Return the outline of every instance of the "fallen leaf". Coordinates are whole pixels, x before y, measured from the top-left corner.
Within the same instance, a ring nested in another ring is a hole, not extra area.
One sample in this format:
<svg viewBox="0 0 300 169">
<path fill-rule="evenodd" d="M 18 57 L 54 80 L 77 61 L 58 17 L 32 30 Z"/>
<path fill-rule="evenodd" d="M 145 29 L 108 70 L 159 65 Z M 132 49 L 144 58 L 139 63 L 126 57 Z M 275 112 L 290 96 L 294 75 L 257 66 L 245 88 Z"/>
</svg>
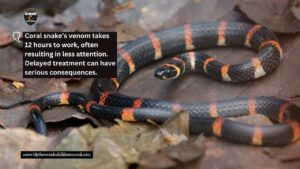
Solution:
<svg viewBox="0 0 300 169">
<path fill-rule="evenodd" d="M 3 46 L 11 44 L 14 40 L 12 39 L 11 34 L 10 32 L 1 27 L 0 28 L 0 47 Z"/>
<path fill-rule="evenodd" d="M 136 6 L 135 2 L 131 1 L 127 2 L 126 2 L 118 5 L 113 8 L 113 10 L 115 13 L 119 13 L 132 9 L 136 7 Z"/>
<path fill-rule="evenodd" d="M 24 87 L 24 83 L 16 81 L 15 80 L 12 84 L 15 88 L 19 89 Z"/>
<path fill-rule="evenodd" d="M 24 168 L 37 168 L 38 166 L 42 169 L 53 168 L 107 168 L 116 168 L 125 169 L 132 163 L 138 163 L 140 152 L 149 152 L 154 153 L 169 145 L 164 139 L 162 134 L 158 137 L 160 130 L 153 126 L 145 124 L 131 123 L 127 123 L 117 120 L 117 124 L 109 128 L 106 127 L 94 128 L 89 125 L 85 125 L 79 128 L 69 129 L 55 137 L 46 137 L 39 135 L 33 131 L 19 128 L 0 130 L 0 145 L 1 151 L 0 156 L 1 166 L 5 166 L 7 168 L 15 168 L 19 167 Z M 45 160 L 37 159 L 20 159 L 20 151 L 93 151 L 93 159 L 84 159 L 80 160 L 76 159 L 43 159 Z M 181 158 L 179 150 L 171 150 L 172 148 L 166 151 L 173 159 Z M 183 151 L 191 151 L 183 144 L 181 145 Z M 197 158 L 195 155 L 189 155 L 185 160 Z M 8 159 L 15 159 L 13 160 L 6 160 Z M 171 133 L 173 131 L 167 131 Z M 177 126 L 174 130 L 176 131 Z"/>
<path fill-rule="evenodd" d="M 273 158 L 279 159 L 280 161 L 285 162 L 300 161 L 300 142 L 296 142 L 298 143 L 287 146 L 283 148 L 276 148 L 270 149 L 272 148 L 265 149 L 264 153 L 265 152 L 268 155 Z"/>
<path fill-rule="evenodd" d="M 62 13 L 64 10 L 68 8 L 76 2 L 78 0 L 52 0 L 50 1 L 45 1 L 45 8 L 44 10 L 47 15 L 55 16 L 53 15 L 57 14 Z"/>
<path fill-rule="evenodd" d="M 291 33 L 300 31 L 300 24 L 299 20 L 297 20 L 293 14 L 290 9 L 293 2 L 293 0 L 271 0 L 267 1 L 255 0 L 238 0 L 238 4 L 240 8 L 249 18 L 257 23 L 262 25 L 266 27 L 275 32 L 287 33 Z"/>
<path fill-rule="evenodd" d="M 31 5 L 33 5 L 32 2 L 34 1 L 28 0 L 17 0 L 15 1 L 0 1 L 0 13 L 3 13 L 7 15 L 10 14 L 15 14 L 20 9 L 25 7 L 25 9 L 27 5 L 31 3 Z"/>
<path fill-rule="evenodd" d="M 40 160 L 32 159 L 22 159 L 20 158 L 21 154 L 20 155 L 21 151 L 44 151 L 48 150 L 53 140 L 49 138 L 39 135 L 36 132 L 19 128 L 15 128 L 17 129 L 4 129 L 6 130 L 1 129 L 0 132 L 0 146 L 1 150 L 0 154 L 1 168 L 13 169 L 14 168 L 22 168 L 26 169 L 37 168 L 39 163 L 40 163 Z"/>
<path fill-rule="evenodd" d="M 24 105 L 15 108 L 7 109 L 0 109 L 0 125 L 5 128 L 10 127 L 27 127 L 29 120 L 29 115 L 27 111 L 28 106 Z M 23 88 L 21 89 L 17 89 L 10 84 L 12 83 L 3 81 L 0 78 L 0 104 L 1 106 L 5 106 L 13 104 L 22 100 L 23 100 Z"/>
<path fill-rule="evenodd" d="M 205 143 L 204 138 L 203 136 L 199 136 L 197 137 L 181 143 L 177 145 L 167 147 L 167 148 L 162 149 L 155 153 L 143 152 L 140 156 L 140 158 L 138 164 L 143 168 L 151 168 L 156 169 L 169 168 L 174 167 L 178 165 L 182 165 L 183 163 L 187 163 L 200 158 L 204 155 L 206 147 Z"/>
<path fill-rule="evenodd" d="M 299 0 L 295 0 L 291 7 L 291 10 L 294 16 L 300 21 L 300 1 Z"/>
<path fill-rule="evenodd" d="M 159 129 L 150 125 L 145 124 L 131 123 L 127 123 L 117 120 L 118 124 L 108 128 L 103 127 L 95 129 L 88 125 L 73 130 L 62 140 L 60 144 L 56 146 L 55 151 L 68 151 L 72 150 L 83 151 L 93 151 L 94 155 L 94 159 L 90 160 L 76 160 L 71 159 L 67 161 L 66 160 L 58 159 L 44 160 L 41 165 L 41 169 L 54 168 L 72 168 L 76 167 L 83 168 L 127 168 L 128 165 L 132 163 L 138 163 L 140 152 L 145 151 L 153 153 L 162 148 L 168 146 L 168 144 L 165 140 Z"/>
</svg>

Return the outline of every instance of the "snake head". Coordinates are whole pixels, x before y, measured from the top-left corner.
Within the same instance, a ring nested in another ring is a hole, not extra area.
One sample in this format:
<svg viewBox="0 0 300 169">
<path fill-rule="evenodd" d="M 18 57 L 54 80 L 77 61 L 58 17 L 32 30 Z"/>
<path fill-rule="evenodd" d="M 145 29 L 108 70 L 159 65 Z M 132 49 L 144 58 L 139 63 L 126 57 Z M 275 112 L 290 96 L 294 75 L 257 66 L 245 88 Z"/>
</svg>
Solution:
<svg viewBox="0 0 300 169">
<path fill-rule="evenodd" d="M 167 80 L 176 78 L 179 74 L 178 69 L 177 69 L 173 66 L 168 65 L 170 64 L 166 64 L 162 66 L 158 68 L 157 68 L 154 74 L 155 78 L 157 78 L 163 80 Z"/>
</svg>

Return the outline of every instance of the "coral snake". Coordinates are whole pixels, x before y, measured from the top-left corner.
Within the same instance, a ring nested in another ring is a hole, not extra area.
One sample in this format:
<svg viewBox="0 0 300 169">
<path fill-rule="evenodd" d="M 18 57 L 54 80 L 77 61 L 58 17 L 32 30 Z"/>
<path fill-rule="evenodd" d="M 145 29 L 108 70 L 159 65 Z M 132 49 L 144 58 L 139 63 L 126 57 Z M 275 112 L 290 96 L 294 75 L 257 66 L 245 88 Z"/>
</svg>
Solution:
<svg viewBox="0 0 300 169">
<path fill-rule="evenodd" d="M 81 93 L 61 92 L 48 95 L 35 100 L 30 106 L 30 114 L 36 130 L 40 134 L 47 135 L 47 129 L 41 113 L 44 110 L 57 105 L 69 105 L 76 106 L 93 116 L 110 120 L 119 119 L 131 122 L 146 122 L 150 120 L 160 125 L 176 112 L 183 109 L 189 113 L 189 129 L 191 134 L 198 134 L 203 133 L 216 136 L 230 141 L 247 144 L 267 146 L 275 146 L 288 144 L 297 140 L 300 136 L 300 108 L 291 102 L 271 96 L 246 97 L 210 102 L 200 102 L 196 104 L 182 103 L 175 103 L 174 101 L 133 97 L 124 95 L 117 92 L 124 80 L 139 69 L 146 65 L 162 58 L 173 56 L 169 63 L 164 64 L 155 71 L 155 77 L 163 80 L 176 78 L 185 73 L 193 71 L 208 75 L 217 80 L 228 82 L 240 82 L 251 81 L 266 75 L 277 68 L 282 58 L 283 52 L 276 36 L 265 28 L 259 25 L 237 22 L 219 21 L 221 22 L 207 22 L 196 24 L 188 24 L 175 28 L 168 29 L 142 37 L 128 43 L 123 48 L 118 49 L 117 62 L 117 78 L 106 79 L 102 78 L 95 79 L 90 90 L 91 100 L 86 99 Z M 203 48 L 222 47 L 220 46 L 246 47 L 256 51 L 257 55 L 241 63 L 230 65 L 219 62 L 214 57 L 194 51 Z M 275 125 L 252 125 L 230 120 L 225 117 L 261 114 L 267 116 Z"/>
</svg>

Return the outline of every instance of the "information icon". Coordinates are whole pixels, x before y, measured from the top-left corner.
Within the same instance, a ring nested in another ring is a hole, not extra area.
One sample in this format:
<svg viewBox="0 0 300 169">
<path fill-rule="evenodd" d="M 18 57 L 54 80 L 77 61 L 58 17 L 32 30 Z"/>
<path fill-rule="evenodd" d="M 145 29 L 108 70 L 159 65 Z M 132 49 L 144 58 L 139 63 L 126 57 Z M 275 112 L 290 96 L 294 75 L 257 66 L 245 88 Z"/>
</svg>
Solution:
<svg viewBox="0 0 300 169">
<path fill-rule="evenodd" d="M 20 40 L 21 36 L 21 32 L 16 32 L 18 31 L 12 33 L 14 34 L 12 36 L 14 40 L 20 43 L 21 41 Z"/>
</svg>

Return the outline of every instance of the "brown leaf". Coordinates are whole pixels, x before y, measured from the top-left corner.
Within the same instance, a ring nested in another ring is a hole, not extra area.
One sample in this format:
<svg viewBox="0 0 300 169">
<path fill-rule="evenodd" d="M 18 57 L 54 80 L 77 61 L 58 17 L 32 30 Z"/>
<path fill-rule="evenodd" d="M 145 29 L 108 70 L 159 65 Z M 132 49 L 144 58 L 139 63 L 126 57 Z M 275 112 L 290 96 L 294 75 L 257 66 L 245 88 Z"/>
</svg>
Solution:
<svg viewBox="0 0 300 169">
<path fill-rule="evenodd" d="M 67 84 L 62 80 L 64 79 L 49 79 L 45 78 L 37 79 L 39 78 L 35 78 L 33 79 L 26 79 L 25 84 L 25 90 L 24 95 L 25 99 L 33 99 L 52 93 L 62 91 L 67 91 Z"/>
<path fill-rule="evenodd" d="M 19 89 L 24 87 L 24 83 L 16 81 L 15 81 L 11 84 L 17 89 Z"/>
<path fill-rule="evenodd" d="M 116 20 L 115 13 L 113 11 L 113 7 L 114 1 L 108 0 L 103 0 L 103 6 L 101 10 L 99 12 L 97 20 L 93 26 L 96 27 L 93 29 L 99 30 L 99 28 L 105 31 L 109 31 L 114 30 L 114 26 L 115 27 L 117 22 Z"/>
<path fill-rule="evenodd" d="M 140 155 L 139 164 L 144 168 L 161 169 L 166 168 L 170 168 L 176 166 L 177 163 L 171 158 L 165 155 L 157 153 L 155 154 L 153 154 L 149 152 L 145 152 Z"/>
<path fill-rule="evenodd" d="M 45 122 L 60 122 L 71 118 L 75 118 L 79 120 L 87 120 L 91 122 L 97 126 L 101 126 L 101 125 L 98 120 L 88 115 L 81 112 L 77 109 L 72 107 L 63 107 L 59 106 L 61 107 L 57 107 L 47 110 L 46 109 L 43 113 L 43 116 L 45 120 Z"/>
<path fill-rule="evenodd" d="M 104 127 L 95 129 L 88 125 L 66 131 L 55 137 L 47 137 L 41 136 L 34 132 L 26 129 L 12 129 L 0 130 L 0 146 L 2 154 L 0 153 L 1 166 L 8 168 L 37 168 L 38 166 L 43 169 L 52 168 L 103 168 L 103 169 L 110 168 L 127 168 L 128 164 L 137 162 L 140 152 L 145 151 L 154 152 L 169 145 L 164 140 L 163 135 L 157 138 L 157 133 L 161 133 L 158 129 L 152 126 L 144 124 L 131 124 L 118 121 L 118 124 L 109 128 Z M 20 151 L 73 151 L 93 151 L 94 157 L 93 159 L 80 160 L 76 159 L 44 159 L 43 161 L 40 159 L 28 160 L 20 159 Z M 180 158 L 175 151 L 170 151 L 173 158 Z M 151 141 L 155 137 L 156 141 Z M 8 159 L 15 159 L 13 160 L 6 160 Z"/>
<path fill-rule="evenodd" d="M 295 0 L 291 7 L 291 10 L 294 16 L 299 20 L 300 20 L 300 0 Z"/>
<path fill-rule="evenodd" d="M 18 77 L 18 73 L 22 70 L 22 56 L 20 56 L 20 51 L 10 47 L 5 48 L 0 50 L 1 54 L 0 71 L 0 105 L 4 106 L 7 105 L 13 104 L 22 100 L 23 100 L 23 96 L 24 88 L 18 89 L 12 85 L 14 81 L 22 81 L 23 79 Z M 23 106 L 12 109 L 0 109 L 0 125 L 5 128 L 8 127 L 25 127 L 28 125 L 29 117 L 28 113 L 26 112 L 27 108 L 26 106 Z"/>
<path fill-rule="evenodd" d="M 132 1 L 128 1 L 130 2 L 126 2 L 118 5 L 113 8 L 113 10 L 115 13 L 119 13 L 132 9 L 136 7 L 136 4 Z"/>
<path fill-rule="evenodd" d="M 18 9 L 20 9 L 28 7 L 27 5 L 31 3 L 32 6 L 32 0 L 17 0 L 15 1 L 0 1 L 0 12 L 6 14 L 6 15 L 10 13 L 11 14 L 15 14 Z"/>
<path fill-rule="evenodd" d="M 11 33 L 7 30 L 6 30 L 2 27 L 0 27 L 0 47 L 3 46 L 10 44 L 14 41 L 12 38 Z"/>
<path fill-rule="evenodd" d="M 221 140 L 211 139 L 207 139 L 207 147 L 205 155 L 202 159 L 201 163 L 193 166 L 190 168 L 207 168 L 226 169 L 230 168 L 249 169 L 258 169 L 262 168 L 267 169 L 284 169 L 288 168 L 291 169 L 295 169 L 299 168 L 300 162 L 296 163 L 283 163 L 265 154 L 265 147 L 256 147 L 245 145 L 240 145 L 238 144 L 225 142 Z M 270 148 L 273 149 L 275 148 Z"/>
<path fill-rule="evenodd" d="M 0 147 L 2 151 L 0 153 L 1 168 L 13 169 L 14 168 L 22 168 L 26 169 L 37 168 L 38 164 L 39 164 L 40 160 L 32 159 L 21 159 L 20 156 L 20 152 L 23 151 L 46 151 L 51 144 L 52 140 L 46 137 L 39 135 L 36 133 L 32 131 L 18 128 L 19 129 L 10 129 L 0 130 Z"/>
<path fill-rule="evenodd" d="M 270 157 L 278 159 L 283 162 L 300 161 L 300 142 L 295 143 L 297 144 L 290 145 L 286 147 L 282 148 L 273 148 L 265 149 L 265 151 L 264 152 L 270 156 Z"/>
<path fill-rule="evenodd" d="M 5 71 L 0 68 L 0 79 L 3 79 L 4 80 L 13 82 L 14 81 L 24 82 L 24 79 L 14 75 L 10 73 Z"/>
<path fill-rule="evenodd" d="M 109 128 L 101 127 L 103 128 L 94 129 L 90 126 L 86 125 L 77 129 L 73 129 L 60 143 L 54 150 L 60 151 L 75 150 L 79 151 L 88 150 L 93 151 L 95 157 L 91 160 L 67 160 L 58 159 L 44 160 L 41 165 L 41 169 L 54 168 L 74 168 L 75 166 L 81 168 L 127 168 L 128 164 L 138 162 L 140 152 L 144 151 L 155 152 L 163 147 L 168 146 L 168 142 L 166 142 L 162 134 L 158 135 L 161 132 L 156 128 L 150 125 L 133 123 L 125 123 L 118 120 L 118 124 Z M 167 131 L 171 133 L 173 131 Z"/>
<path fill-rule="evenodd" d="M 178 112 L 174 113 L 165 123 L 160 126 L 155 123 L 156 122 L 148 121 L 152 124 L 157 127 L 160 131 L 158 134 L 163 136 L 164 140 L 170 145 L 176 145 L 183 141 L 187 140 L 187 138 L 189 135 L 189 113 L 183 110 L 178 110 Z M 172 133 L 168 132 L 171 131 L 172 131 Z"/>
<path fill-rule="evenodd" d="M 165 1 L 160 1 L 158 0 L 153 3 L 153 0 L 146 0 L 144 1 L 138 1 L 133 9 L 116 14 L 116 18 L 121 24 L 117 25 L 116 29 L 118 32 L 118 41 L 123 42 L 131 40 L 148 34 L 151 32 L 188 23 L 194 23 L 206 21 L 213 21 L 228 18 L 224 18 L 227 14 L 231 12 L 237 3 L 236 0 L 184 0 L 186 1 L 178 0 L 173 0 L 173 3 L 168 3 Z"/>
<path fill-rule="evenodd" d="M 181 143 L 177 145 L 171 146 L 160 150 L 156 153 L 143 152 L 140 156 L 139 163 L 140 166 L 144 168 L 153 168 L 157 169 L 168 168 L 174 167 L 178 165 L 182 165 L 182 163 L 187 163 L 200 158 L 204 155 L 206 147 L 205 149 L 205 142 L 203 136 L 199 136 L 197 137 Z"/>
<path fill-rule="evenodd" d="M 23 62 L 22 53 L 21 51 L 10 46 L 9 47 L 1 48 L 0 49 L 1 57 L 0 68 L 0 78 L 2 78 L 6 80 L 15 81 L 24 81 L 24 79 L 20 78 L 22 76 Z"/>
<path fill-rule="evenodd" d="M 46 14 L 53 16 L 56 14 L 61 13 L 67 8 L 74 4 L 77 1 L 75 0 L 48 0 L 50 1 L 45 1 L 45 9 L 44 9 Z"/>
<path fill-rule="evenodd" d="M 251 19 L 257 23 L 258 23 L 266 27 L 275 32 L 287 33 L 300 31 L 300 23 L 291 12 L 290 8 L 293 2 L 293 0 L 271 0 L 267 1 L 255 0 L 239 0 L 239 6 L 242 11 Z"/>
<path fill-rule="evenodd" d="M 10 109 L 0 109 L 0 125 L 5 128 L 8 127 L 26 127 L 28 123 L 29 119 L 29 115 L 27 111 L 27 106 L 25 105 L 23 106 L 22 106 Z M 9 82 L 5 82 L 0 79 L 0 105 L 3 106 L 13 104 L 19 101 L 23 100 L 23 88 L 21 89 L 17 89 Z"/>
<path fill-rule="evenodd" d="M 233 18 L 240 17 L 240 14 L 234 13 L 233 12 L 234 7 L 237 5 L 237 0 L 225 0 L 227 1 L 221 0 L 191 0 L 187 1 L 184 2 L 186 2 L 174 15 L 169 17 L 171 18 L 167 20 L 166 19 L 167 23 L 163 25 L 163 28 L 169 27 L 173 27 L 175 25 L 182 25 L 188 23 L 198 23 L 207 21 L 228 20 L 234 20 L 230 18 Z"/>
<path fill-rule="evenodd" d="M 27 127 L 27 126 L 29 122 L 29 115 L 27 106 L 23 106 L 19 107 L 10 109 L 4 109 L 6 110 L 0 109 L 0 125 L 5 128 L 12 127 Z"/>
<path fill-rule="evenodd" d="M 255 115 L 245 116 L 233 118 L 229 118 L 230 120 L 237 121 L 247 124 L 258 125 L 273 125 L 273 124 L 266 116 L 259 114 Z"/>
<path fill-rule="evenodd" d="M 66 31 L 75 32 L 86 32 L 90 31 L 89 25 L 79 16 L 77 16 L 74 20 L 67 25 L 67 29 L 65 29 Z"/>
</svg>

